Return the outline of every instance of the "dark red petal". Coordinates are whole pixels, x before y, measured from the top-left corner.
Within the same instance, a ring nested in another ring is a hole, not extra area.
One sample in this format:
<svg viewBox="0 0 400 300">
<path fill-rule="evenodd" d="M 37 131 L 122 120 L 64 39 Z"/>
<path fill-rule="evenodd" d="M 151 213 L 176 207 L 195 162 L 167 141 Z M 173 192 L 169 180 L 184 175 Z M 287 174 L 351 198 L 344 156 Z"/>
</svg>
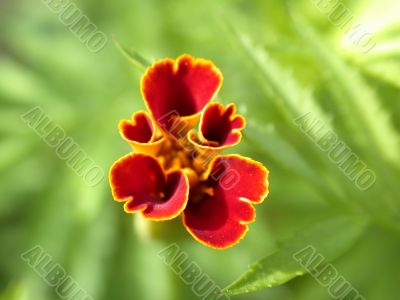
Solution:
<svg viewBox="0 0 400 300">
<path fill-rule="evenodd" d="M 166 220 L 174 218 L 181 213 L 186 206 L 188 198 L 188 191 L 189 189 L 187 177 L 180 171 L 173 172 L 166 176 L 163 171 L 159 162 L 153 157 L 143 154 L 134 153 L 123 157 L 113 164 L 110 171 L 110 183 L 113 196 L 116 201 L 127 201 L 124 207 L 126 212 L 132 213 L 137 212 L 141 212 L 144 218 L 154 220 Z"/>
<path fill-rule="evenodd" d="M 179 215 L 183 211 L 187 204 L 188 199 L 189 187 L 188 178 L 184 175 L 182 171 L 174 171 L 168 175 L 167 184 L 165 190 L 165 195 L 162 202 L 154 202 L 149 204 L 145 210 L 143 210 L 142 215 L 147 219 L 158 220 L 162 220 L 171 219 Z M 129 213 L 131 202 L 127 202 L 124 209 Z"/>
<path fill-rule="evenodd" d="M 146 153 L 152 155 L 156 155 L 162 147 L 163 141 L 162 137 L 157 137 L 156 133 L 155 126 L 150 116 L 144 111 L 140 111 L 133 114 L 132 120 L 122 120 L 119 124 L 119 129 L 120 133 L 124 140 L 128 142 L 136 152 Z"/>
<path fill-rule="evenodd" d="M 149 143 L 153 138 L 155 134 L 153 124 L 149 116 L 143 111 L 133 113 L 132 120 L 122 120 L 119 126 L 120 132 L 124 139 L 135 142 L 140 143 Z"/>
<path fill-rule="evenodd" d="M 208 181 L 208 186 L 213 189 L 212 194 L 208 193 L 204 193 L 203 197 L 198 201 L 190 202 L 184 212 L 183 219 L 184 225 L 196 240 L 212 248 L 223 249 L 232 246 L 240 241 L 248 230 L 248 224 L 255 220 L 255 211 L 252 203 L 260 203 L 266 196 L 268 192 L 268 170 L 259 163 L 247 158 L 235 155 L 219 156 L 211 163 Z"/>
<path fill-rule="evenodd" d="M 215 181 L 227 194 L 247 199 L 254 203 L 261 203 L 267 195 L 269 191 L 268 176 L 269 172 L 266 167 L 260 163 L 249 158 L 238 155 L 224 155 L 216 158 L 212 163 L 210 167 L 209 181 Z"/>
<path fill-rule="evenodd" d="M 218 68 L 210 61 L 194 58 L 188 55 L 182 55 L 175 61 L 171 59 L 164 59 L 157 62 L 147 70 L 142 79 L 142 94 L 149 109 L 157 122 L 163 128 L 167 130 L 172 117 L 177 116 L 181 117 L 190 116 L 197 114 L 215 97 L 221 86 L 222 82 L 222 75 Z"/>
<path fill-rule="evenodd" d="M 240 130 L 244 128 L 245 124 L 245 119 L 240 115 L 235 115 L 236 108 L 234 104 L 230 104 L 225 108 L 221 103 L 209 103 L 203 111 L 201 116 L 199 138 L 197 138 L 193 130 L 189 135 L 189 140 L 201 148 L 213 150 L 221 150 L 235 145 L 239 143 L 242 137 Z"/>
</svg>

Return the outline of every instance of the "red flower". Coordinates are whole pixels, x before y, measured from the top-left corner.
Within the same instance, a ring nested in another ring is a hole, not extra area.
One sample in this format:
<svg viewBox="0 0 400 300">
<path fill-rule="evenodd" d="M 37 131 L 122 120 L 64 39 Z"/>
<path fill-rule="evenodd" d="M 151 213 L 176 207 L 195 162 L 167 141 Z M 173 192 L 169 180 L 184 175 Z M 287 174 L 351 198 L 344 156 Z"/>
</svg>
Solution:
<svg viewBox="0 0 400 300">
<path fill-rule="evenodd" d="M 210 103 L 218 92 L 222 84 L 222 75 L 212 62 L 183 55 L 176 60 L 166 59 L 157 62 L 147 70 L 142 79 L 142 93 L 150 115 L 143 111 L 134 113 L 131 120 L 122 120 L 119 125 L 121 136 L 133 147 L 134 152 L 123 157 L 114 163 L 110 171 L 110 183 L 114 200 L 125 203 L 124 208 L 127 213 L 141 213 L 145 219 L 157 221 L 169 220 L 182 214 L 184 226 L 195 239 L 212 248 L 223 249 L 238 243 L 248 230 L 248 224 L 255 220 L 255 211 L 253 204 L 261 203 L 268 193 L 268 170 L 260 163 L 238 155 L 219 155 L 220 151 L 238 144 L 241 139 L 241 131 L 245 126 L 245 119 L 240 115 L 235 114 L 235 104 L 230 104 L 226 107 L 219 103 Z M 199 120 L 198 133 L 193 129 Z"/>
</svg>

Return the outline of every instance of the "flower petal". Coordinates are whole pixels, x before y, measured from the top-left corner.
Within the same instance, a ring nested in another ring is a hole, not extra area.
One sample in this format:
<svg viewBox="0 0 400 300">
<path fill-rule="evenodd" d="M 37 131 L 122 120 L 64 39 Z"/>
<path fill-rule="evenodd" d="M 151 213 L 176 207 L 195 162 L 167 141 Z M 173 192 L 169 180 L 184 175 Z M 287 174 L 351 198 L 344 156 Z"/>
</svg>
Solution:
<svg viewBox="0 0 400 300">
<path fill-rule="evenodd" d="M 142 82 L 141 87 L 143 96 L 148 107 L 153 116 L 159 125 L 168 132 L 171 126 L 171 118 L 192 116 L 200 113 L 203 109 L 217 94 L 222 84 L 222 75 L 218 68 L 210 61 L 194 58 L 189 55 L 182 55 L 175 61 L 171 59 L 164 59 L 157 62 L 146 71 L 142 78 Z"/>
<path fill-rule="evenodd" d="M 188 201 L 189 191 L 189 183 L 187 178 L 182 171 L 174 171 L 169 173 L 167 179 L 167 183 L 165 191 L 164 201 L 162 202 L 154 203 L 147 208 L 142 214 L 145 218 L 155 220 L 166 220 L 171 219 L 179 215 L 184 210 L 186 206 Z"/>
<path fill-rule="evenodd" d="M 197 201 L 189 201 L 188 205 L 183 214 L 183 222 L 186 228 L 196 240 L 210 247 L 218 249 L 224 249 L 232 246 L 240 241 L 244 236 L 248 229 L 248 224 L 255 220 L 255 210 L 252 203 L 261 203 L 268 193 L 268 170 L 261 164 L 250 159 L 236 155 L 218 156 L 211 164 L 207 184 L 208 188 L 212 187 L 212 192 L 204 193 L 202 198 Z"/>
<path fill-rule="evenodd" d="M 125 211 L 129 213 L 141 212 L 144 218 L 158 221 L 171 219 L 179 215 L 186 206 L 188 200 L 189 186 L 187 178 L 182 171 L 175 171 L 166 175 L 162 169 L 161 165 L 155 158 L 144 154 L 133 153 L 119 159 L 111 168 L 110 173 L 110 183 L 114 200 L 121 202 L 126 202 L 124 206 Z"/>
<path fill-rule="evenodd" d="M 189 133 L 188 138 L 191 143 L 204 150 L 210 150 L 219 151 L 238 144 L 240 142 L 242 135 L 240 131 L 245 127 L 245 120 L 243 116 L 235 114 L 236 110 L 236 106 L 233 104 L 229 104 L 226 108 L 220 103 L 216 102 L 208 104 L 202 113 L 200 123 L 200 130 L 198 136 L 198 138 L 193 130 Z"/>
<path fill-rule="evenodd" d="M 161 148 L 163 141 L 163 137 L 157 137 L 154 123 L 149 115 L 144 111 L 140 111 L 132 114 L 132 120 L 124 120 L 120 121 L 119 126 L 119 130 L 122 137 L 125 140 L 130 144 L 135 151 L 148 154 L 155 155 L 158 153 Z"/>
</svg>

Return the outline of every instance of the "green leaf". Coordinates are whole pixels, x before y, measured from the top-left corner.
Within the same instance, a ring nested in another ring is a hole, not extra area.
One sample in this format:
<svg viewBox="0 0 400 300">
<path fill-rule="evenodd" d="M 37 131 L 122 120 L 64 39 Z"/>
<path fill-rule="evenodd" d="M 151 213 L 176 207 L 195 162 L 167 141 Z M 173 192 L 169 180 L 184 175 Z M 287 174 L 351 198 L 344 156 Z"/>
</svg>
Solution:
<svg viewBox="0 0 400 300">
<path fill-rule="evenodd" d="M 266 49 L 254 44 L 252 40 L 246 35 L 238 32 L 228 23 L 229 32 L 231 33 L 238 45 L 242 49 L 246 56 L 247 60 L 251 63 L 257 77 L 260 81 L 262 87 L 266 89 L 267 94 L 272 95 L 276 106 L 291 124 L 293 119 L 308 112 L 312 112 L 318 119 L 323 120 L 325 124 L 331 124 L 330 120 L 315 100 L 311 90 L 300 85 L 294 77 L 291 71 L 286 69 L 275 60 Z"/>
<path fill-rule="evenodd" d="M 114 42 L 117 47 L 120 51 L 129 61 L 133 63 L 135 67 L 141 71 L 145 71 L 147 67 L 148 67 L 152 64 L 151 61 L 144 57 L 142 55 L 135 51 L 126 47 L 122 44 L 114 37 L 113 38 Z"/>
<path fill-rule="evenodd" d="M 328 79 L 330 87 L 338 108 L 341 109 L 343 114 L 352 112 L 347 119 L 348 129 L 357 137 L 360 148 L 371 150 L 370 158 L 374 161 L 382 157 L 384 159 L 383 163 L 390 162 L 395 165 L 400 166 L 400 141 L 398 133 L 395 128 L 388 112 L 382 107 L 380 99 L 363 78 L 357 68 L 353 67 L 340 56 L 336 54 L 320 35 L 292 9 L 290 9 L 290 15 L 296 29 L 313 52 L 316 61 L 320 66 L 322 74 Z"/>
<path fill-rule="evenodd" d="M 254 122 L 250 121 L 246 128 L 245 137 L 258 146 L 256 147 L 263 150 L 261 151 L 268 153 L 273 158 L 282 166 L 315 182 L 320 180 L 320 176 L 298 152 L 294 147 L 277 132 L 275 127 L 271 124 L 264 126 L 259 125 Z M 262 139 L 258 138 L 262 136 Z"/>
<path fill-rule="evenodd" d="M 360 64 L 360 66 L 366 73 L 371 75 L 375 78 L 379 80 L 383 81 L 396 87 L 400 89 L 400 82 L 398 79 L 400 76 L 400 59 L 386 59 L 382 60 L 376 61 Z"/>
<path fill-rule="evenodd" d="M 330 262 L 342 255 L 351 248 L 364 231 L 366 223 L 365 221 L 352 217 L 340 217 L 318 223 L 298 233 L 291 238 L 282 243 L 278 250 L 250 266 L 249 270 L 246 272 L 237 280 L 223 290 L 229 295 L 236 295 L 255 291 L 281 285 L 298 276 L 305 275 L 308 271 L 302 267 L 298 261 L 292 256 L 310 245 L 312 247 L 325 258 L 324 262 Z"/>
</svg>

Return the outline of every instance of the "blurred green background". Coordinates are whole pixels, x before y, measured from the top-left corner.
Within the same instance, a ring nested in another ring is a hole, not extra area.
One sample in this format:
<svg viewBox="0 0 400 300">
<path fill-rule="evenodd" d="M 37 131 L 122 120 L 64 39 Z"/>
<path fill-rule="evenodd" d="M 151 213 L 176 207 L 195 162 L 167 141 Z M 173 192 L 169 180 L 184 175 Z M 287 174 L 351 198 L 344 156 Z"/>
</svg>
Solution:
<svg viewBox="0 0 400 300">
<path fill-rule="evenodd" d="M 224 288 L 244 272 L 249 264 L 276 250 L 278 241 L 294 234 L 303 227 L 334 216 L 355 214 L 368 220 L 368 226 L 360 239 L 334 263 L 339 272 L 367 299 L 399 300 L 400 258 L 400 185 L 400 148 L 398 143 L 400 128 L 400 7 L 397 0 L 366 1 L 362 0 L 341 1 L 349 10 L 352 24 L 359 24 L 371 34 L 375 46 L 369 53 L 345 40 L 346 31 L 335 23 L 341 16 L 326 15 L 312 0 L 283 1 L 245 0 L 164 1 L 160 0 L 73 1 L 110 40 L 99 53 L 91 53 L 41 0 L 0 0 L 0 233 L 0 299 L 61 299 L 20 257 L 21 253 L 39 244 L 95 299 L 198 299 L 191 290 L 157 256 L 157 252 L 174 241 L 220 286 Z M 140 94 L 140 71 L 120 53 L 112 40 L 112 34 L 121 42 L 149 59 L 176 57 L 184 53 L 213 60 L 224 74 L 224 85 L 217 99 L 225 103 L 235 102 L 248 121 L 243 143 L 233 151 L 261 161 L 270 169 L 270 194 L 265 202 L 257 207 L 257 220 L 241 243 L 223 252 L 204 247 L 183 232 L 179 240 L 170 232 L 157 239 L 150 239 L 145 228 L 134 228 L 132 216 L 123 213 L 121 206 L 112 200 L 106 177 L 97 187 L 88 187 L 19 116 L 38 105 L 77 142 L 107 174 L 112 162 L 131 150 L 116 131 L 118 122 L 144 106 Z M 308 110 L 327 123 L 377 175 L 377 181 L 369 191 L 360 191 L 292 121 Z M 231 299 L 331 299 L 327 291 L 310 276 L 302 276 L 278 287 L 238 296 Z"/>
</svg>

